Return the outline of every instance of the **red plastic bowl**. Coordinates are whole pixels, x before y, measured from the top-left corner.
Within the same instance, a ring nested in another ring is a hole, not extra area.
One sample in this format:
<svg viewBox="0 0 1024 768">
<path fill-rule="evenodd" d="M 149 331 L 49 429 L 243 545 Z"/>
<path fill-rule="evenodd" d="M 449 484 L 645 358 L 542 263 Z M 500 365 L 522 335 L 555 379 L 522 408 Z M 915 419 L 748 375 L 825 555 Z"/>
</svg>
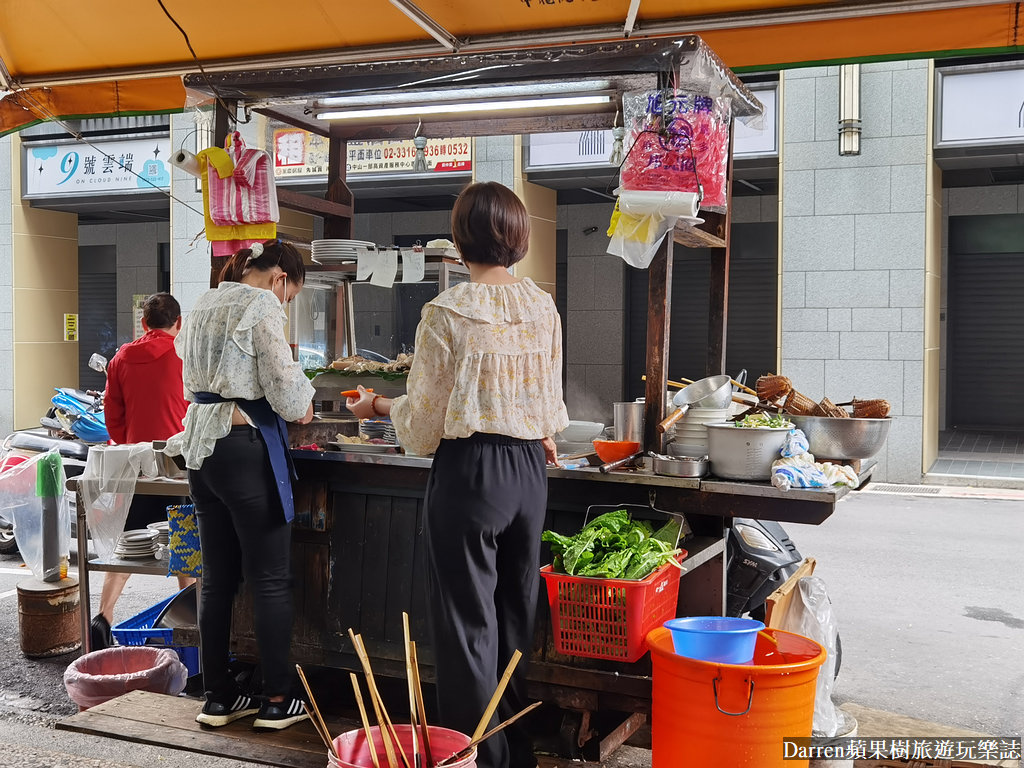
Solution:
<svg viewBox="0 0 1024 768">
<path fill-rule="evenodd" d="M 601 460 L 606 463 L 617 461 L 628 457 L 640 451 L 640 442 L 633 441 L 593 440 L 593 445 L 596 452 Z"/>
</svg>

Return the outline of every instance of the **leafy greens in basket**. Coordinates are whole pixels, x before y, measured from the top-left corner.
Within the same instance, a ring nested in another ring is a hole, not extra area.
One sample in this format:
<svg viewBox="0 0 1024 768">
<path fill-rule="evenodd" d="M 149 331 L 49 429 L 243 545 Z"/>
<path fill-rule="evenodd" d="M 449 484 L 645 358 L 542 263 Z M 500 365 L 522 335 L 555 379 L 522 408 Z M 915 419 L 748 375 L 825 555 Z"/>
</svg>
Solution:
<svg viewBox="0 0 1024 768">
<path fill-rule="evenodd" d="M 666 563 L 678 564 L 676 557 L 682 550 L 675 548 L 680 529 L 680 522 L 674 518 L 655 532 L 649 522 L 632 520 L 627 510 L 623 509 L 603 514 L 591 521 L 575 536 L 569 537 L 550 531 L 543 531 L 542 540 L 549 543 L 554 554 L 553 571 L 579 576 L 620 579 L 641 580 Z"/>
</svg>

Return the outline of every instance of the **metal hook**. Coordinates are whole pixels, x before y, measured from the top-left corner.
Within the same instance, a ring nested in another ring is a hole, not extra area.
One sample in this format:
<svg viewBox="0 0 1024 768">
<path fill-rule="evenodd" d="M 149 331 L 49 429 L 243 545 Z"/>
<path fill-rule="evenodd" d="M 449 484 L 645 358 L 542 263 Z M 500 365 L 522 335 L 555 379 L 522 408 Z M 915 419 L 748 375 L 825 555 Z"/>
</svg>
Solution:
<svg viewBox="0 0 1024 768">
<path fill-rule="evenodd" d="M 414 133 L 414 138 L 419 137 L 422 126 L 422 119 L 419 119 L 417 127 Z"/>
</svg>

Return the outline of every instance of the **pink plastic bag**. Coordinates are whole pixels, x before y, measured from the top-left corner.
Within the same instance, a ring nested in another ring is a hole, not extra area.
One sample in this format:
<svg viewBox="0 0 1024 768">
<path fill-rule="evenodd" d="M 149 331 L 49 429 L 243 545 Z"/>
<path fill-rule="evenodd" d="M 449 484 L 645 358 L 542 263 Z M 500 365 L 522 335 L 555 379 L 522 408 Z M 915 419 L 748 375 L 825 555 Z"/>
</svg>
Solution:
<svg viewBox="0 0 1024 768">
<path fill-rule="evenodd" d="M 629 132 L 628 151 L 621 169 L 621 184 L 624 189 L 635 190 L 700 192 L 699 186 L 704 189 L 700 209 L 724 212 L 726 208 L 726 183 L 731 109 L 727 100 L 681 91 L 639 91 L 626 93 L 623 98 L 625 125 Z"/>
<path fill-rule="evenodd" d="M 234 163 L 234 172 L 223 179 L 212 164 L 208 165 L 207 176 L 209 188 L 209 216 L 216 225 L 225 226 L 278 222 L 279 212 L 273 174 L 273 168 L 269 156 L 265 151 L 248 148 L 237 131 L 228 136 L 225 148 Z"/>
<path fill-rule="evenodd" d="M 116 646 L 81 656 L 68 666 L 64 674 L 64 684 L 70 698 L 83 710 L 100 704 L 134 690 L 141 690 L 170 695 L 177 695 L 184 689 L 188 675 L 187 669 L 172 649 L 143 646 Z"/>
</svg>

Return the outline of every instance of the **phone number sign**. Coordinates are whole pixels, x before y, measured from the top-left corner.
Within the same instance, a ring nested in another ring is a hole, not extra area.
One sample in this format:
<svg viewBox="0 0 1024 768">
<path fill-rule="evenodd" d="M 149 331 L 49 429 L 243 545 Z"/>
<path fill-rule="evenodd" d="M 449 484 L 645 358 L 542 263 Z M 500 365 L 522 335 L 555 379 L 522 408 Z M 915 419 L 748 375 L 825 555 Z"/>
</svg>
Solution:
<svg viewBox="0 0 1024 768">
<path fill-rule="evenodd" d="M 325 176 L 328 172 L 327 139 L 298 129 L 276 129 L 273 136 L 275 177 L 280 178 L 300 176 Z M 414 143 L 410 140 L 347 141 L 346 175 L 371 175 L 401 173 L 412 173 L 416 154 Z M 428 140 L 424 152 L 427 173 L 468 172 L 472 170 L 472 139 L 467 137 Z"/>
</svg>

